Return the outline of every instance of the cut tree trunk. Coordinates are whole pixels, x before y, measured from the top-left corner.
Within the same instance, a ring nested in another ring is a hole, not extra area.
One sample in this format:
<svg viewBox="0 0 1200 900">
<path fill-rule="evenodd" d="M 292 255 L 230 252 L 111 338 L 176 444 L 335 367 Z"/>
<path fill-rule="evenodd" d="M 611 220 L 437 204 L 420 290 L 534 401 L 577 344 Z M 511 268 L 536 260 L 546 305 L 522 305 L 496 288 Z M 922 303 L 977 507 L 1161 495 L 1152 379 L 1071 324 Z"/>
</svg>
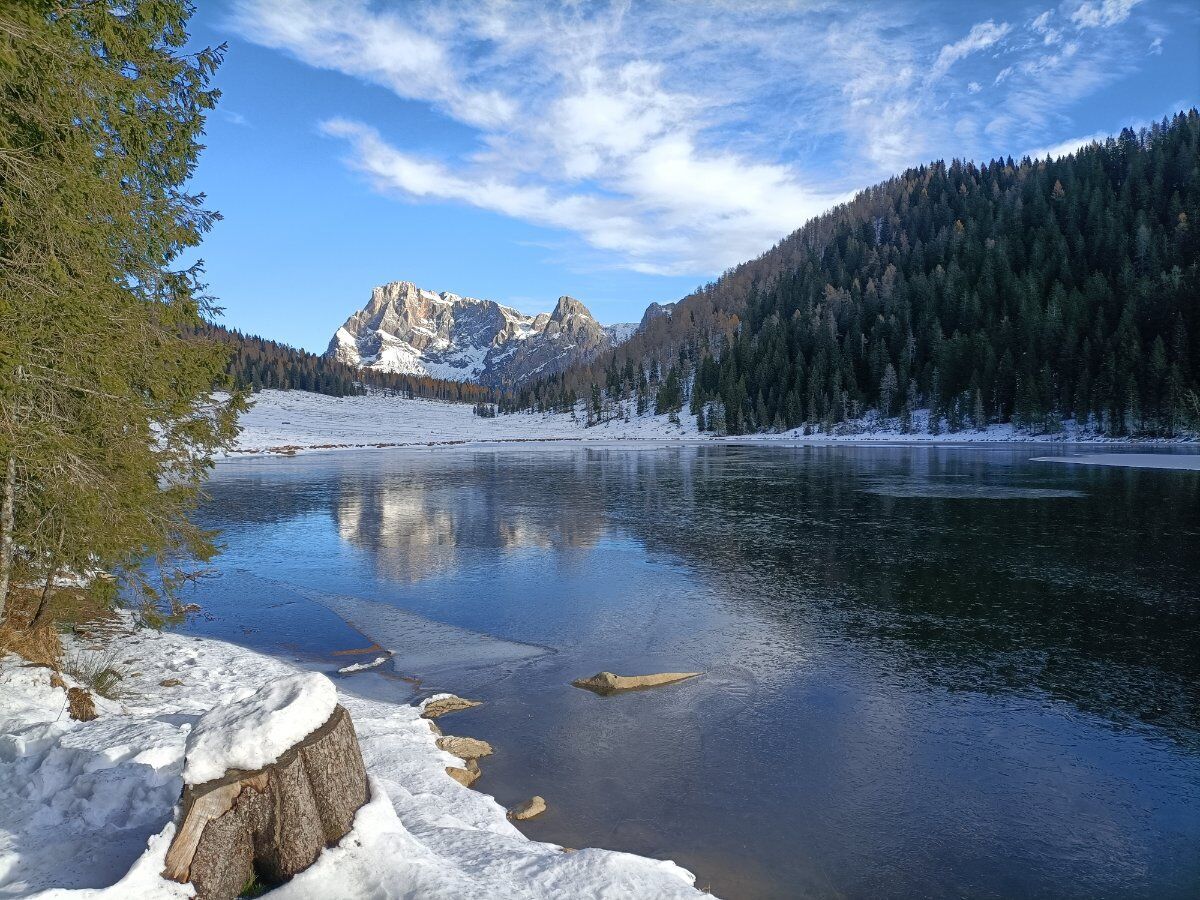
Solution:
<svg viewBox="0 0 1200 900">
<path fill-rule="evenodd" d="M 10 454 L 7 459 L 2 502 L 0 502 L 0 624 L 5 620 L 6 604 L 11 578 L 13 551 L 15 476 L 15 458 Z"/>
<path fill-rule="evenodd" d="M 323 848 L 337 842 L 350 830 L 355 814 L 368 799 L 369 789 L 359 744 L 348 712 L 339 705 L 326 723 L 283 754 L 276 762 L 256 771 L 233 770 L 205 784 L 184 786 L 181 823 L 168 852 L 163 877 L 193 884 L 200 900 L 233 900 L 254 879 L 267 886 L 281 884 L 313 863 Z"/>
</svg>

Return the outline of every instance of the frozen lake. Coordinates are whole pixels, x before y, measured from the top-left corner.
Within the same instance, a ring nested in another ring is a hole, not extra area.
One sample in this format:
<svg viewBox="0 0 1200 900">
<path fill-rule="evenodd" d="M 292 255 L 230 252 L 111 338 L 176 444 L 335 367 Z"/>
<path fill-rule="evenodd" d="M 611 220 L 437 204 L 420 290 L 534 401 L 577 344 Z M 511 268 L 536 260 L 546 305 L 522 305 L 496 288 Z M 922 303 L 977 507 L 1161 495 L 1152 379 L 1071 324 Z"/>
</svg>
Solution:
<svg viewBox="0 0 1200 900">
<path fill-rule="evenodd" d="M 224 531 L 219 576 L 195 590 L 204 611 L 185 628 L 305 660 L 326 671 L 376 657 L 336 655 L 375 642 L 397 654 L 383 666 L 340 678 L 338 688 L 403 700 L 443 688 L 482 699 L 485 706 L 442 720 L 447 732 L 488 739 L 496 748 L 476 786 L 507 805 L 541 793 L 550 811 L 521 827 L 533 837 L 574 847 L 598 846 L 675 859 L 723 898 L 924 896 L 1195 897 L 1200 889 L 1200 471 L 1111 465 L 1068 465 L 1034 458 L 1072 455 L 1060 446 L 770 448 L 725 445 L 653 449 L 555 448 L 363 452 L 225 461 L 218 466 L 204 517 Z M 601 698 L 567 684 L 603 669 L 627 674 L 700 669 L 705 677 L 652 691 Z"/>
</svg>

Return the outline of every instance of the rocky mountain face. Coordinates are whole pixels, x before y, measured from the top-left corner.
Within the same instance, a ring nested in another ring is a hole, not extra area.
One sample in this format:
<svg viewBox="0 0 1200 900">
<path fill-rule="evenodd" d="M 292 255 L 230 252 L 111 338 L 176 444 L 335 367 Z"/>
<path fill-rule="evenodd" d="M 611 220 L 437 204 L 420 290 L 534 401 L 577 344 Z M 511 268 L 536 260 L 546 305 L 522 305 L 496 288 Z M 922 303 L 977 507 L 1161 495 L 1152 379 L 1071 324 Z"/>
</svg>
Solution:
<svg viewBox="0 0 1200 900">
<path fill-rule="evenodd" d="M 672 317 L 679 302 L 675 302 L 664 304 L 660 304 L 656 302 L 651 302 L 646 309 L 640 322 L 636 327 L 635 332 L 644 331 L 650 323 L 658 319 Z"/>
<path fill-rule="evenodd" d="M 529 316 L 495 302 L 424 290 L 409 282 L 392 282 L 375 288 L 367 305 L 350 317 L 334 336 L 325 355 L 360 368 L 501 386 L 555 373 L 626 340 L 634 332 L 634 325 L 601 326 L 581 302 L 563 295 L 552 313 Z"/>
</svg>

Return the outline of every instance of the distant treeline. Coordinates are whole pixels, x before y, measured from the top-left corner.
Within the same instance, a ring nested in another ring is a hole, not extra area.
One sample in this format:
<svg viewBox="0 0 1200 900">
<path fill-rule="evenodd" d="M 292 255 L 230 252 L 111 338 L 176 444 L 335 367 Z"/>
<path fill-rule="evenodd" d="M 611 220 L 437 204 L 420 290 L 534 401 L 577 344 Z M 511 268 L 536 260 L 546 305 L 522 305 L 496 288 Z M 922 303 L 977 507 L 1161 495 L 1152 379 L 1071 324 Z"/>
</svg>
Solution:
<svg viewBox="0 0 1200 900">
<path fill-rule="evenodd" d="M 499 392 L 478 384 L 358 369 L 336 360 L 255 335 L 247 335 L 238 330 L 206 323 L 192 332 L 203 337 L 231 344 L 233 349 L 227 367 L 227 373 L 238 388 L 254 392 L 266 389 L 299 390 L 339 397 L 378 391 L 406 397 L 470 403 L 497 403 L 500 398 Z"/>
<path fill-rule="evenodd" d="M 728 316 L 728 327 L 697 329 L 661 348 L 639 366 L 610 356 L 588 370 L 590 384 L 580 384 L 580 370 L 526 388 L 502 409 L 534 405 L 561 408 L 576 396 L 590 399 L 603 419 L 603 401 L 648 394 L 662 359 L 661 384 L 672 384 L 656 406 L 658 413 L 678 409 L 688 400 L 703 426 L 736 433 L 834 424 L 872 411 L 910 423 L 915 408 L 931 408 L 933 427 L 955 428 L 1001 422 L 1053 432 L 1066 417 L 1109 434 L 1173 434 L 1200 426 L 1200 116 L 1193 110 L 1138 132 L 1131 130 L 1055 161 L 999 159 L 983 165 L 939 162 L 907 171 L 805 226 L 762 260 L 788 258 L 787 268 L 750 286 L 744 307 Z"/>
</svg>

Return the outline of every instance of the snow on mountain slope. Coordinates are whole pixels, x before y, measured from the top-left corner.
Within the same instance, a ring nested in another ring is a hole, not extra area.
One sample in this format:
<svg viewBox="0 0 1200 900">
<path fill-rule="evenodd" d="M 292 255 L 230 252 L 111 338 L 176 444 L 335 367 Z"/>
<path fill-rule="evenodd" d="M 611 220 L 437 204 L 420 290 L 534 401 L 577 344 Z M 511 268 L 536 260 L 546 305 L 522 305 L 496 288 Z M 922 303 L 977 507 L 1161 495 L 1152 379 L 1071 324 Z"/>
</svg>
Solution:
<svg viewBox="0 0 1200 900">
<path fill-rule="evenodd" d="M 534 375 L 552 374 L 629 338 L 635 325 L 601 326 L 582 303 L 569 297 L 560 297 L 553 313 L 530 316 L 496 302 L 425 290 L 410 282 L 392 282 L 375 288 L 366 307 L 353 314 L 333 337 L 326 355 L 351 365 L 390 372 L 496 385 L 515 383 Z"/>
</svg>

